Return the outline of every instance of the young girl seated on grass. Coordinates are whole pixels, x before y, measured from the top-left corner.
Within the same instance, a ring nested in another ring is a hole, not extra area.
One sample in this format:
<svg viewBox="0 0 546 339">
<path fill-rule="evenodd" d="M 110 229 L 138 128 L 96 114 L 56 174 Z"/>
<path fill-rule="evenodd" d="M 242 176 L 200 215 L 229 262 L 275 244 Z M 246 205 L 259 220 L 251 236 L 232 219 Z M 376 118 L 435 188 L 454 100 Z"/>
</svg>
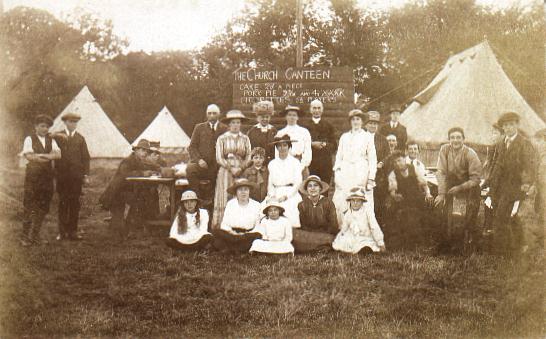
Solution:
<svg viewBox="0 0 546 339">
<path fill-rule="evenodd" d="M 251 253 L 255 252 L 273 254 L 294 254 L 294 248 L 291 243 L 292 239 L 292 228 L 289 219 L 284 216 L 284 208 L 275 201 L 269 201 L 263 211 L 266 216 L 255 229 L 262 234 L 262 238 L 254 240 L 249 252 Z"/>
<path fill-rule="evenodd" d="M 180 208 L 171 228 L 169 238 L 167 243 L 172 248 L 185 251 L 195 251 L 204 249 L 212 239 L 212 235 L 208 231 L 209 216 L 207 210 L 198 208 L 198 198 L 195 192 L 191 191 L 185 191 L 182 195 Z"/>
<path fill-rule="evenodd" d="M 337 235 L 332 245 L 333 249 L 338 251 L 355 254 L 358 253 L 368 254 L 374 252 L 381 252 L 385 251 L 383 235 L 379 225 L 376 220 L 373 208 L 369 205 L 365 204 L 367 200 L 363 189 L 358 187 L 352 189 L 350 194 L 346 199 L 349 203 L 349 209 L 343 214 L 341 229 Z"/>
</svg>

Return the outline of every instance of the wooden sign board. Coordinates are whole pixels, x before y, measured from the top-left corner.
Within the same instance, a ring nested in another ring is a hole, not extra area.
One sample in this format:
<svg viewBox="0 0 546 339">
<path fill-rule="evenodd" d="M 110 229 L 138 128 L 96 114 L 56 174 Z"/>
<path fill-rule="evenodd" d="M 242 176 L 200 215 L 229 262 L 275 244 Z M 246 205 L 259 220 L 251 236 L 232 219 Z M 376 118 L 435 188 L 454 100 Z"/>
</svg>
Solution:
<svg viewBox="0 0 546 339">
<path fill-rule="evenodd" d="M 303 111 L 307 113 L 306 117 L 309 118 L 309 103 L 315 99 L 319 99 L 324 104 L 324 111 L 323 116 L 334 123 L 338 120 L 345 120 L 350 109 L 354 108 L 354 86 L 352 69 L 348 67 L 325 67 L 321 68 L 291 68 L 281 69 L 247 68 L 237 70 L 233 74 L 233 106 L 250 117 L 252 113 L 252 107 L 253 103 L 264 100 L 273 101 L 276 113 L 280 111 L 287 105 L 291 104 L 299 106 Z"/>
</svg>

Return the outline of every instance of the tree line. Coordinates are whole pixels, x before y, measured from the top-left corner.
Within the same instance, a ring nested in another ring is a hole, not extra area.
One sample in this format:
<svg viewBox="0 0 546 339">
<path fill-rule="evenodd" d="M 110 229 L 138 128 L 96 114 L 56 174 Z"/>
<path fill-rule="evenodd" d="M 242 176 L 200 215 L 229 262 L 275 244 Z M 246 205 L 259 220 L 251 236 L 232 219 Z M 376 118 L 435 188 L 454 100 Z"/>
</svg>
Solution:
<svg viewBox="0 0 546 339">
<path fill-rule="evenodd" d="M 19 6 L 0 16 L 0 112 L 5 125 L 14 126 L 3 133 L 2 148 L 11 153 L 16 152 L 35 115 L 45 113 L 54 117 L 63 109 L 84 85 L 88 85 L 100 104 L 130 142 L 147 126 L 163 105 L 167 105 L 186 132 L 191 135 L 194 124 L 203 119 L 206 105 L 215 101 L 224 111 L 232 106 L 232 72 L 240 67 L 257 66 L 294 67 L 296 53 L 295 0 L 250 0 L 238 16 L 228 22 L 222 32 L 214 37 L 202 48 L 190 51 L 140 52 L 126 52 L 130 41 L 114 34 L 113 22 L 79 9 L 59 20 L 46 11 Z M 474 0 L 413 0 L 401 7 L 383 11 L 362 8 L 355 0 L 305 1 L 303 22 L 304 26 L 304 66 L 349 66 L 354 70 L 355 92 L 360 94 L 361 103 L 380 110 L 390 103 L 405 103 L 431 80 L 449 56 L 487 39 L 492 46 L 503 68 L 516 87 L 529 103 L 543 118 L 544 60 L 544 15 L 542 5 L 539 1 L 529 7 L 492 8 L 477 4 Z"/>
</svg>

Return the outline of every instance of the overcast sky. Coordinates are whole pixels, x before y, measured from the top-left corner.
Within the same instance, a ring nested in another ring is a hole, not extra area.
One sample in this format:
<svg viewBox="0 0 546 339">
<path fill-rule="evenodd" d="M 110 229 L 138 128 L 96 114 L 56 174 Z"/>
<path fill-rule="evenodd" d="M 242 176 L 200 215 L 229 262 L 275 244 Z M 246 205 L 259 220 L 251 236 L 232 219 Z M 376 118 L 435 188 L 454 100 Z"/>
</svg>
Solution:
<svg viewBox="0 0 546 339">
<path fill-rule="evenodd" d="M 152 51 L 190 49 L 198 48 L 204 45 L 212 35 L 222 30 L 227 21 L 238 14 L 244 6 L 245 0 L 3 0 L 5 11 L 17 6 L 29 6 L 47 10 L 59 18 L 71 12 L 77 7 L 82 7 L 99 13 L 101 17 L 107 18 L 113 21 L 116 32 L 130 40 L 129 50 L 143 50 L 148 52 Z M 404 4 L 407 0 L 359 0 L 360 5 L 382 9 L 386 9 Z M 526 5 L 540 0 L 478 0 L 479 3 L 498 6 L 505 6 L 516 3 Z"/>
</svg>

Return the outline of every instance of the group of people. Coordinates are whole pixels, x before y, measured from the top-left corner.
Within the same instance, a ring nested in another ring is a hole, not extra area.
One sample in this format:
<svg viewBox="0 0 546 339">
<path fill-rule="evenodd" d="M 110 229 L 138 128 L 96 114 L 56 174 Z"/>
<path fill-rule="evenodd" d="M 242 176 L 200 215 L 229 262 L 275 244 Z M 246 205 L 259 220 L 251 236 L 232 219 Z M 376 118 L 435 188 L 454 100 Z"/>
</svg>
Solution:
<svg viewBox="0 0 546 339">
<path fill-rule="evenodd" d="M 433 209 L 440 210 L 443 242 L 451 245 L 453 230 L 461 226 L 467 233 L 466 241 L 475 241 L 481 237 L 477 219 L 482 189 L 489 189 L 488 231 L 495 237 L 495 249 L 501 252 L 517 250 L 518 227 L 511 221 L 513 206 L 534 188 L 537 176 L 536 151 L 528 140 L 518 132 L 519 116 L 512 112 L 504 113 L 495 126 L 502 134 L 487 160 L 484 178 L 481 162 L 476 152 L 464 142 L 465 137 L 463 128 L 455 127 L 447 132 L 448 142 L 439 151 L 436 174 L 438 194 L 434 198 L 427 182 L 425 165 L 419 160 L 419 144 L 408 139 L 405 127 L 399 122 L 401 107 L 393 106 L 389 109 L 390 121 L 381 125 L 380 112 L 355 109 L 347 113 L 351 128 L 337 140 L 334 127 L 323 117 L 323 103 L 315 99 L 310 105 L 310 122 L 301 126 L 298 121 L 305 113 L 297 106 L 289 105 L 277 113 L 286 120 L 286 126 L 279 130 L 269 123 L 275 113 L 273 102 L 261 101 L 252 106 L 257 122 L 245 135 L 240 128 L 250 120 L 239 110 L 231 110 L 222 116 L 218 105 L 210 104 L 206 111 L 207 121 L 196 125 L 188 148 L 190 159 L 185 170 L 189 186 L 180 199 L 180 207 L 170 230 L 168 245 L 181 250 L 216 249 L 222 251 L 240 251 L 256 253 L 301 253 L 332 249 L 350 253 L 384 252 L 390 238 L 403 238 L 402 244 L 414 241 L 403 237 L 427 222 Z M 89 158 L 84 139 L 75 130 L 79 116 L 70 113 L 62 117 L 67 127 L 65 132 L 48 134 L 51 121 L 37 118 L 36 135 L 26 139 L 23 153 L 29 161 L 25 186 L 25 206 L 33 220 L 24 222 L 23 238 L 30 244 L 35 238 L 48 207 L 53 184 L 43 185 L 36 182 L 52 175 L 51 161 L 58 161 L 57 170 L 60 174 L 56 180 L 60 198 L 79 195 L 89 172 Z M 123 160 L 100 200 L 102 206 L 112 212 L 111 226 L 125 239 L 137 213 L 126 212 L 126 205 L 133 207 L 138 195 L 125 179 L 130 176 L 148 176 L 161 167 L 160 151 L 141 139 L 130 156 Z M 71 198 L 66 198 L 67 207 L 59 208 L 60 238 L 77 239 L 74 227 L 79 207 Z M 38 201 L 48 201 L 47 206 L 39 206 Z M 152 198 L 146 206 L 157 205 Z"/>
</svg>

